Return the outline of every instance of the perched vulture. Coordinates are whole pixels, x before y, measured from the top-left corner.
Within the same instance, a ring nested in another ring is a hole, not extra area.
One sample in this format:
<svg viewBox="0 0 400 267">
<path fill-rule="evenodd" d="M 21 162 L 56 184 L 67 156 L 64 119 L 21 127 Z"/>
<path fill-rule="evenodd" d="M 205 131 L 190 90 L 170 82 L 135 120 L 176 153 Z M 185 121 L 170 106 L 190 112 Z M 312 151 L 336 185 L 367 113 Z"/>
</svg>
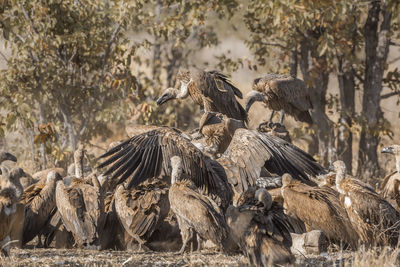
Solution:
<svg viewBox="0 0 400 267">
<path fill-rule="evenodd" d="M 262 78 L 258 78 L 253 81 L 252 89 L 246 96 L 246 111 L 248 112 L 252 104 L 256 101 L 262 101 L 272 112 L 277 111 L 281 111 L 281 118 L 280 123 L 282 123 L 284 112 L 292 116 L 298 121 L 305 122 L 312 124 L 312 119 L 309 110 L 313 108 L 309 95 L 308 89 L 303 81 L 290 75 L 272 74 L 268 74 Z M 273 116 L 271 115 L 271 121 Z"/>
<path fill-rule="evenodd" d="M 346 211 L 340 202 L 339 193 L 327 186 L 319 187 L 312 187 L 292 178 L 289 174 L 284 174 L 282 178 L 282 186 L 281 190 L 284 201 L 284 205 L 286 213 L 304 222 L 310 228 L 313 230 L 322 230 L 328 238 L 340 244 L 340 241 L 350 245 L 353 249 L 357 248 L 358 241 L 358 237 L 351 224 L 348 218 Z"/>
<path fill-rule="evenodd" d="M 226 214 L 227 222 L 230 228 L 234 240 L 249 259 L 251 264 L 257 266 L 269 266 L 284 265 L 294 263 L 295 258 L 290 251 L 290 247 L 292 243 L 290 232 L 294 231 L 294 227 L 291 224 L 288 216 L 283 213 L 283 209 L 276 202 L 272 202 L 272 198 L 266 189 L 259 189 L 256 191 L 252 190 L 246 191 L 244 199 L 241 197 L 237 207 L 231 206 L 228 209 Z"/>
<path fill-rule="evenodd" d="M 47 180 L 45 184 L 34 184 L 28 187 L 25 191 L 22 197 L 21 202 L 25 207 L 25 221 L 23 229 L 23 236 L 22 243 L 23 245 L 27 243 L 32 240 L 35 236 L 41 233 L 43 229 L 57 211 L 55 196 L 55 192 L 56 186 L 58 181 L 62 180 L 61 175 L 57 172 L 53 170 L 47 174 Z M 39 236 L 39 242 L 41 241 Z"/>
<path fill-rule="evenodd" d="M 0 191 L 0 249 L 2 253 L 6 256 L 8 256 L 10 247 L 9 248 L 10 236 L 9 236 L 11 229 L 13 223 L 14 223 L 16 218 L 15 215 L 17 208 L 16 206 L 18 201 L 14 187 L 3 187 Z M 1 171 L 2 179 L 9 179 L 9 172 L 5 167 L 1 167 Z"/>
<path fill-rule="evenodd" d="M 172 172 L 171 170 L 171 186 L 169 190 L 169 200 L 171 208 L 177 218 L 182 238 L 182 246 L 179 252 L 183 253 L 189 241 L 193 239 L 194 234 L 196 234 L 198 246 L 198 252 L 201 248 L 201 240 L 210 240 L 217 246 L 225 251 L 230 251 L 234 245 L 230 237 L 229 230 L 224 217 L 220 209 L 206 196 L 198 192 L 192 181 L 183 177 L 183 160 L 178 156 L 173 156 L 171 159 Z"/>
<path fill-rule="evenodd" d="M 383 148 L 381 152 L 391 154 L 395 156 L 396 164 L 396 171 L 386 176 L 384 180 L 381 185 L 380 190 L 381 195 L 389 202 L 400 211 L 400 196 L 399 192 L 400 186 L 400 145 L 393 145 L 388 147 Z"/>
<path fill-rule="evenodd" d="M 294 178 L 306 183 L 315 184 L 309 180 L 309 176 L 316 176 L 326 171 L 308 154 L 302 150 L 278 137 L 245 128 L 242 122 L 228 118 L 222 114 L 214 113 L 205 113 L 201 119 L 200 130 L 205 137 L 208 145 L 214 148 L 208 151 L 213 150 L 219 153 L 224 153 L 217 160 L 225 169 L 229 181 L 234 187 L 236 197 L 246 191 L 249 187 L 255 185 L 256 180 L 261 176 L 266 177 L 280 176 L 286 173 L 290 173 Z"/>
<path fill-rule="evenodd" d="M 59 214 L 60 213 L 63 223 L 68 231 L 72 232 L 76 244 L 80 247 L 85 246 L 99 248 L 100 244 L 99 234 L 99 229 L 103 229 L 104 219 L 104 201 L 101 189 L 96 175 L 91 175 L 91 181 L 83 178 L 83 162 L 84 152 L 83 147 L 79 147 L 74 154 L 76 176 L 72 181 L 71 185 L 66 187 L 62 181 L 58 181 L 56 188 L 56 203 Z"/>
<path fill-rule="evenodd" d="M 196 103 L 207 112 L 219 112 L 231 118 L 247 122 L 247 113 L 236 99 L 235 95 L 241 99 L 243 98 L 241 91 L 230 82 L 226 76 L 216 71 L 205 71 L 195 68 L 189 69 L 180 69 L 177 75 L 177 81 L 181 84 L 180 89 L 170 88 L 166 89 L 156 103 L 160 105 L 172 99 L 184 99 L 190 95 L 194 101 Z"/>
<path fill-rule="evenodd" d="M 371 245 L 390 245 L 393 247 L 397 245 L 398 241 L 400 226 L 400 214 L 391 204 L 381 197 L 370 187 L 366 184 L 354 178 L 346 177 L 346 167 L 343 161 L 335 161 L 332 166 L 336 174 L 336 186 L 339 193 L 342 204 L 345 208 L 353 228 L 358 234 L 362 242 Z"/>
<path fill-rule="evenodd" d="M 174 156 L 179 156 L 182 160 L 183 170 L 200 190 L 214 199 L 221 207 L 224 211 L 230 205 L 232 198 L 232 190 L 227 180 L 225 172 L 220 164 L 206 156 L 182 134 L 178 131 L 172 128 L 166 127 L 158 127 L 150 126 L 152 130 L 144 132 L 132 137 L 113 148 L 99 158 L 108 158 L 97 167 L 101 168 L 111 165 L 103 175 L 112 175 L 110 179 L 114 179 L 119 178 L 117 183 L 121 183 L 128 179 L 125 189 L 129 189 L 133 188 L 148 179 L 159 177 L 162 173 L 170 175 L 170 159 Z"/>
<path fill-rule="evenodd" d="M 141 250 L 144 245 L 158 227 L 161 222 L 167 217 L 170 207 L 168 199 L 168 193 L 169 185 L 159 179 L 151 182 L 141 184 L 128 190 L 124 189 L 123 185 L 118 186 L 115 192 L 115 209 L 121 223 L 126 231 L 139 245 L 139 250 Z"/>
</svg>

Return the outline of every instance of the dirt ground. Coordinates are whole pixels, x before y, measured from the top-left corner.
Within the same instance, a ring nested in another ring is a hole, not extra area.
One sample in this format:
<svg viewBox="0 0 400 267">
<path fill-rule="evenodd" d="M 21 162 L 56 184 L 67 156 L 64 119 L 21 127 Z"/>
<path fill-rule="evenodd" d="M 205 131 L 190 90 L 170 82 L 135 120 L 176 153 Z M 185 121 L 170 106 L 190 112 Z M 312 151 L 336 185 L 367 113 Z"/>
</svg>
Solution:
<svg viewBox="0 0 400 267">
<path fill-rule="evenodd" d="M 182 255 L 171 252 L 140 252 L 118 251 L 103 251 L 70 249 L 19 249 L 13 248 L 11 251 L 11 257 L 0 259 L 0 265 L 5 267 L 12 266 L 109 266 L 233 266 L 250 266 L 245 256 L 239 255 L 227 256 L 213 250 L 204 250 L 200 253 L 195 252 Z M 352 257 L 352 253 L 342 253 L 326 254 L 326 253 L 319 256 L 310 256 L 298 257 L 296 261 L 296 266 L 349 266 L 345 263 Z"/>
</svg>

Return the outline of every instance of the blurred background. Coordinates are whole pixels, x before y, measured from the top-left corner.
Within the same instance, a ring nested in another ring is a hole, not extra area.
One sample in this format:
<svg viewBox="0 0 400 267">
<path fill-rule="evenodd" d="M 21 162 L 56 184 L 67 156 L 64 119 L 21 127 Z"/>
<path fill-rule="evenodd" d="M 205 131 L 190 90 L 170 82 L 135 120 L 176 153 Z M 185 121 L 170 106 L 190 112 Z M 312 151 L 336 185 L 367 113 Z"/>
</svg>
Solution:
<svg viewBox="0 0 400 267">
<path fill-rule="evenodd" d="M 187 131 L 196 128 L 200 117 L 199 108 L 190 98 L 183 101 L 169 102 L 159 108 L 154 102 L 164 88 L 175 86 L 175 77 L 180 67 L 194 66 L 208 70 L 218 70 L 229 75 L 233 83 L 245 94 L 251 89 L 253 80 L 267 73 L 289 73 L 303 79 L 307 84 L 314 108 L 313 115 L 314 125 L 301 124 L 286 116 L 285 122 L 294 143 L 311 154 L 326 167 L 336 159 L 344 160 L 349 170 L 374 184 L 394 169 L 394 158 L 379 155 L 382 146 L 400 142 L 399 98 L 400 94 L 400 5 L 397 0 L 377 1 L 353 0 L 331 1 L 290 0 L 270 1 L 211 1 L 156 0 L 144 1 L 57 0 L 25 1 L 1 0 L 0 7 L 1 43 L 0 48 L 0 148 L 18 155 L 19 164 L 31 172 L 54 166 L 66 167 L 72 160 L 72 153 L 80 142 L 86 144 L 92 161 L 107 148 L 110 142 L 128 137 L 125 129 L 138 124 L 170 125 Z M 249 112 L 249 127 L 253 129 L 269 118 L 271 112 L 258 102 Z"/>
</svg>

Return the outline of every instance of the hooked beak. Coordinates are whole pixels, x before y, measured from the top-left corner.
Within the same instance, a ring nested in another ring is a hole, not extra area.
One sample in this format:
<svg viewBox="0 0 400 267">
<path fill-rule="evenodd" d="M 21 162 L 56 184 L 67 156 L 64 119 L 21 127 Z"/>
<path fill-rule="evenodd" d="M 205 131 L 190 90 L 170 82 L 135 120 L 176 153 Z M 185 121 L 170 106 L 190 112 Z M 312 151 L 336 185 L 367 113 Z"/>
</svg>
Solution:
<svg viewBox="0 0 400 267">
<path fill-rule="evenodd" d="M 250 108 L 255 101 L 255 100 L 254 98 L 250 98 L 246 101 L 246 105 L 245 108 L 246 112 L 248 112 Z"/>
<path fill-rule="evenodd" d="M 173 98 L 169 93 L 165 93 L 160 97 L 158 98 L 156 102 L 159 106 L 172 99 Z"/>
<path fill-rule="evenodd" d="M 381 154 L 382 153 L 394 154 L 394 150 L 393 147 L 385 147 L 381 150 Z"/>
<path fill-rule="evenodd" d="M 10 153 L 6 152 L 5 155 L 7 160 L 14 161 L 12 162 L 17 162 L 17 158 L 13 155 Z"/>
</svg>

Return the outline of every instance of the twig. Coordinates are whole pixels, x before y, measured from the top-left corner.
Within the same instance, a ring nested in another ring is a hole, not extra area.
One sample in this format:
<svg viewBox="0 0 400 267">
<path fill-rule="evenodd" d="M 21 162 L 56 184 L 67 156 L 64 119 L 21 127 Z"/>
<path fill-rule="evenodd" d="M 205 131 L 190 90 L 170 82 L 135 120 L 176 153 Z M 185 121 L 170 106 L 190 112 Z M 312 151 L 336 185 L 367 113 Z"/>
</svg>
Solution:
<svg viewBox="0 0 400 267">
<path fill-rule="evenodd" d="M 380 98 L 382 99 L 386 99 L 396 95 L 400 95 L 400 91 L 395 91 L 397 92 L 393 92 L 382 95 L 381 96 Z"/>
<path fill-rule="evenodd" d="M 37 35 L 38 33 L 38 32 L 36 28 L 33 24 L 33 22 L 29 16 L 27 12 L 22 4 L 20 4 L 20 7 L 25 17 L 29 22 L 30 23 L 32 28 L 35 32 Z"/>
<path fill-rule="evenodd" d="M 104 56 L 102 66 L 102 70 L 104 73 L 104 70 L 107 60 L 108 57 L 111 49 L 112 44 L 115 40 L 116 37 L 118 33 L 121 28 L 122 23 L 118 23 L 116 28 L 115 28 L 107 45 L 107 47 Z"/>
<path fill-rule="evenodd" d="M 9 61 L 4 54 L 0 51 L 0 54 L 4 59 L 8 64 L 9 62 Z"/>
</svg>

